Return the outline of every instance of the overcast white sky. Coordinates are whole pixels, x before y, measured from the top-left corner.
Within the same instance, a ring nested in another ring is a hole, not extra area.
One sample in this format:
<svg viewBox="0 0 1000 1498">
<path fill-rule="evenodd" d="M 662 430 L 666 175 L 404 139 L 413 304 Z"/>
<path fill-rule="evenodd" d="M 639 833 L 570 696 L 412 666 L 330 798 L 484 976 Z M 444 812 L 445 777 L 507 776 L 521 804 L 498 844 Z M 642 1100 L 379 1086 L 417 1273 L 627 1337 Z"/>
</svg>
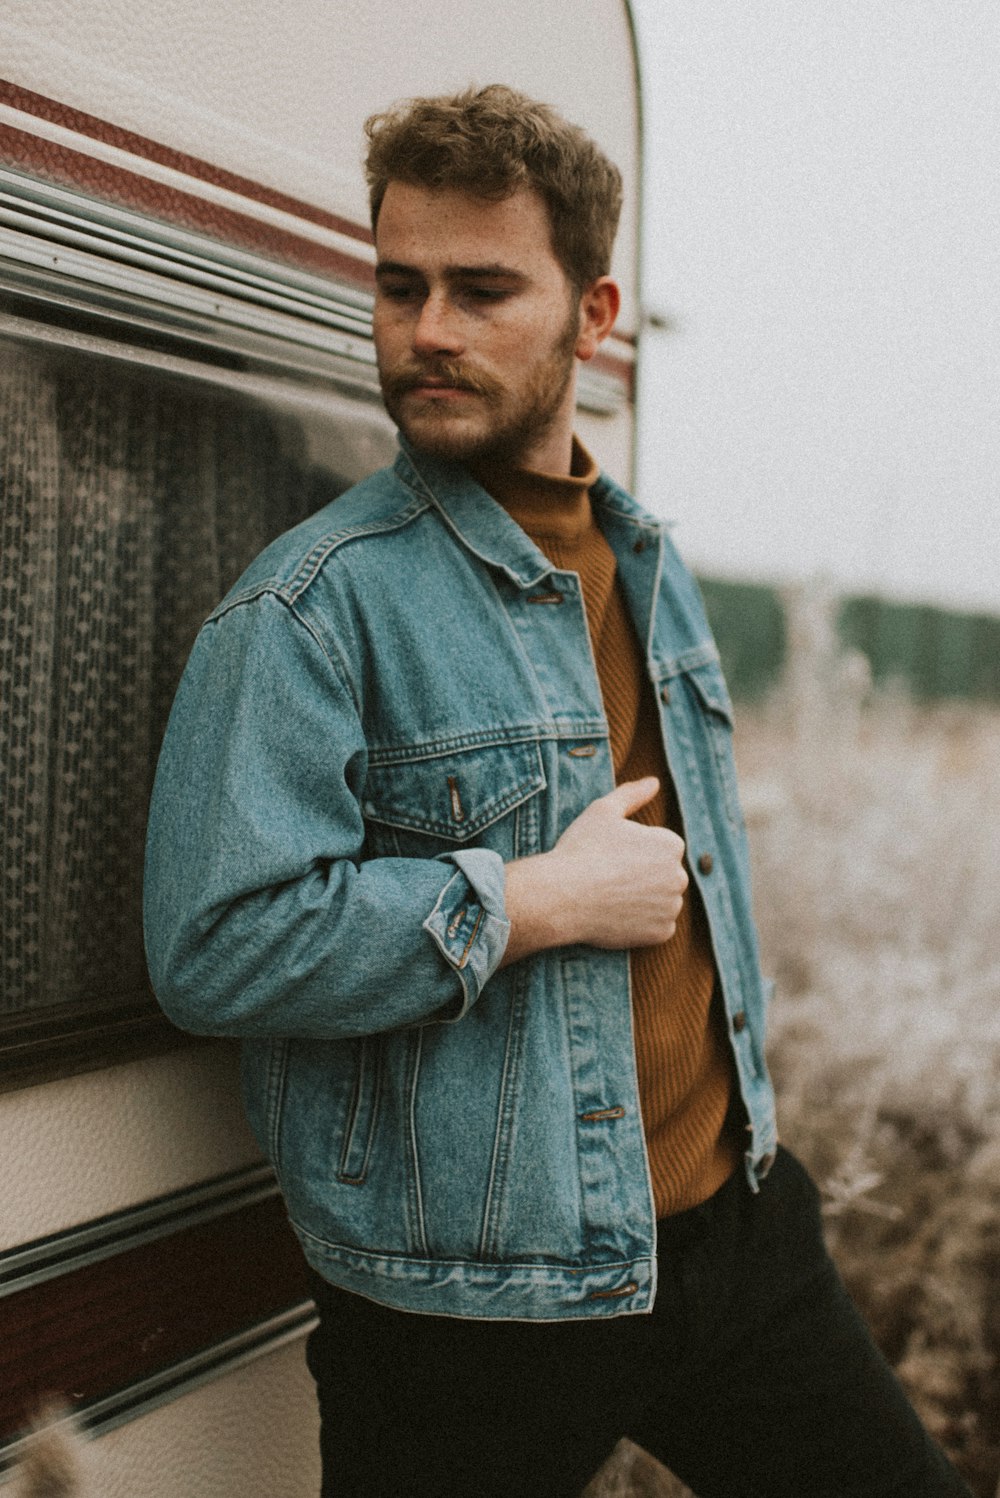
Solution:
<svg viewBox="0 0 1000 1498">
<path fill-rule="evenodd" d="M 826 0 L 811 6 L 796 0 L 634 0 L 643 69 L 647 166 L 644 271 L 646 305 L 670 315 L 674 331 L 646 334 L 641 386 L 640 496 L 651 508 L 678 521 L 676 536 L 688 559 L 706 573 L 771 579 L 822 574 L 849 587 L 1000 612 L 1000 5 L 984 0 Z"/>
</svg>

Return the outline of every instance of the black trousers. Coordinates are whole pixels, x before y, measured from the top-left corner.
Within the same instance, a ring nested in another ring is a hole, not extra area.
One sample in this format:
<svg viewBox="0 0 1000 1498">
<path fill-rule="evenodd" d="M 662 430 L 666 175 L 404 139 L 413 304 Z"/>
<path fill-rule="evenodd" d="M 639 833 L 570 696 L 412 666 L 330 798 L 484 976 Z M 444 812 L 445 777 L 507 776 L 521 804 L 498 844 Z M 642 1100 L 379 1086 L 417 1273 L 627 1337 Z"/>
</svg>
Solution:
<svg viewBox="0 0 1000 1498">
<path fill-rule="evenodd" d="M 629 1436 L 661 1460 L 703 1498 L 969 1498 L 968 1490 L 924 1431 L 850 1301 L 822 1243 L 817 1190 L 794 1156 L 783 1150 L 756 1197 L 738 1172 L 709 1202 L 659 1224 L 659 1290 L 651 1315 L 555 1323 L 474 1321 L 399 1313 L 315 1281 L 321 1323 L 310 1339 L 308 1361 L 318 1388 L 322 1420 L 323 1498 L 575 1498 L 621 1437 Z"/>
</svg>

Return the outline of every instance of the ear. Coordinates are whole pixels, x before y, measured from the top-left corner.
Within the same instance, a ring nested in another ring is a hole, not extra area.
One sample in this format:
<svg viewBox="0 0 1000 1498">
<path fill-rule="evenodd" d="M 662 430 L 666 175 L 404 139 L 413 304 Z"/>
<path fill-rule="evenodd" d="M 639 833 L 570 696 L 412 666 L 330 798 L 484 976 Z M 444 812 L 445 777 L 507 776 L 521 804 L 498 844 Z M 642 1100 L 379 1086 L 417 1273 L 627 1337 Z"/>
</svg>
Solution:
<svg viewBox="0 0 1000 1498">
<path fill-rule="evenodd" d="M 576 357 L 583 361 L 593 358 L 599 345 L 612 330 L 620 308 L 621 295 L 619 286 L 609 275 L 597 279 L 584 290 L 580 303 L 580 330 L 575 349 Z"/>
</svg>

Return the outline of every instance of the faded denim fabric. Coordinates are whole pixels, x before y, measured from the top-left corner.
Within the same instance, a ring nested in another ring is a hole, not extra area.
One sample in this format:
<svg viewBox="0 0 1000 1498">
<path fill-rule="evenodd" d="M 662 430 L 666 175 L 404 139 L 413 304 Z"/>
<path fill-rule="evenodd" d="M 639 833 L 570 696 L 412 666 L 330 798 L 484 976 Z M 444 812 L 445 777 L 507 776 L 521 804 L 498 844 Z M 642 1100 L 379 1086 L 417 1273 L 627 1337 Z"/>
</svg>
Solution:
<svg viewBox="0 0 1000 1498">
<path fill-rule="evenodd" d="M 153 792 L 146 880 L 146 934 L 151 976 L 164 1010 L 187 1030 L 243 1037 L 245 1096 L 251 1123 L 276 1172 L 307 1259 L 329 1282 L 407 1311 L 552 1320 L 648 1311 L 655 1293 L 656 1231 L 637 1089 L 627 953 L 576 947 L 547 952 L 497 971 L 509 930 L 503 903 L 503 862 L 547 849 L 590 801 L 614 788 L 607 728 L 577 574 L 558 571 L 464 469 L 403 449 L 394 467 L 377 473 L 266 549 L 202 628 L 176 699 Z M 764 1059 L 764 994 L 751 911 L 747 852 L 731 754 L 731 707 L 697 590 L 661 526 L 604 476 L 594 490 L 595 514 L 614 551 L 648 665 L 685 824 L 691 869 L 707 911 L 748 1130 L 745 1168 L 755 1188 L 776 1150 L 773 1096 Z"/>
</svg>

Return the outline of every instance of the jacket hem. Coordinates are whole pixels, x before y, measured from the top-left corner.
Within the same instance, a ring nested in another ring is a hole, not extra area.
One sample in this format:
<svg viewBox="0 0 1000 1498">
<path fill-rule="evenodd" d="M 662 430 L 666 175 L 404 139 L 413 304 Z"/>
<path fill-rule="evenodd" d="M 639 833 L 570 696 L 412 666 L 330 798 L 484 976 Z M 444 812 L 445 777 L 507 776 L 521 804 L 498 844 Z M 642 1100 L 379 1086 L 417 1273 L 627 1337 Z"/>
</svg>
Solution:
<svg viewBox="0 0 1000 1498">
<path fill-rule="evenodd" d="M 656 1254 L 607 1263 L 569 1267 L 546 1264 L 477 1263 L 463 1260 L 439 1260 L 373 1253 L 324 1242 L 293 1223 L 308 1264 L 322 1279 L 339 1288 L 403 1312 L 484 1320 L 557 1321 L 649 1313 L 655 1296 Z"/>
</svg>

